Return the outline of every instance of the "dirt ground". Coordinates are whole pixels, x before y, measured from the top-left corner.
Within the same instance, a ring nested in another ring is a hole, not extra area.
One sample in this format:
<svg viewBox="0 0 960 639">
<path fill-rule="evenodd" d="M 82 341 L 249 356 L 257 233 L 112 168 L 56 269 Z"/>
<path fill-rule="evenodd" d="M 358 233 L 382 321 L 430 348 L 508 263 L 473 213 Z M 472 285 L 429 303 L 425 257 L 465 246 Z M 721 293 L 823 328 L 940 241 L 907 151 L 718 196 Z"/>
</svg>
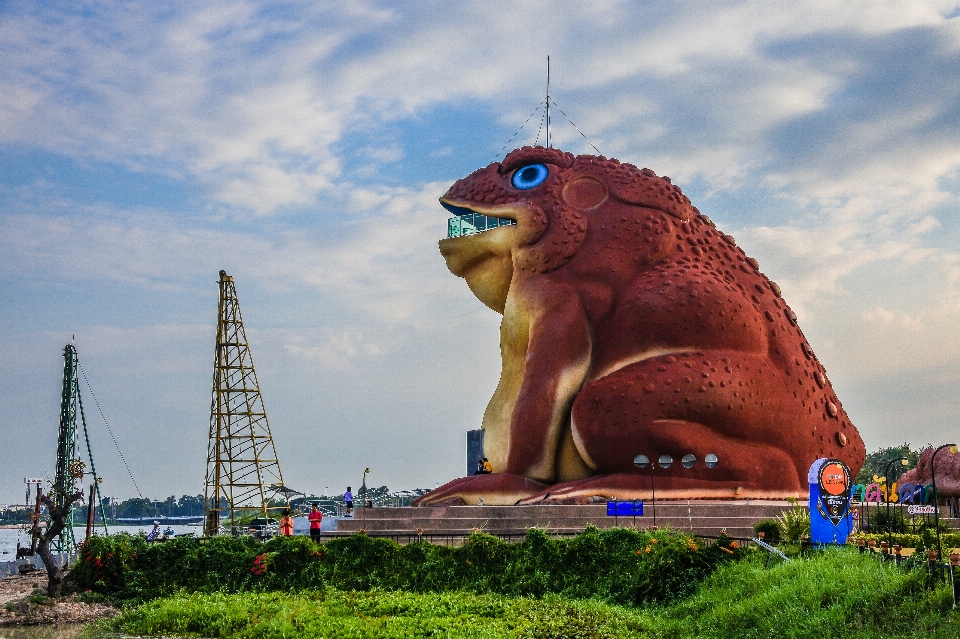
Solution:
<svg viewBox="0 0 960 639">
<path fill-rule="evenodd" d="M 43 595 L 46 591 L 46 574 L 42 572 L 38 574 L 14 575 L 0 578 L 0 626 L 40 625 L 76 623 L 83 623 L 116 615 L 118 611 L 111 606 L 101 603 L 84 603 L 75 595 L 62 598 L 55 602 L 38 597 L 34 603 L 27 600 L 35 595 Z"/>
</svg>

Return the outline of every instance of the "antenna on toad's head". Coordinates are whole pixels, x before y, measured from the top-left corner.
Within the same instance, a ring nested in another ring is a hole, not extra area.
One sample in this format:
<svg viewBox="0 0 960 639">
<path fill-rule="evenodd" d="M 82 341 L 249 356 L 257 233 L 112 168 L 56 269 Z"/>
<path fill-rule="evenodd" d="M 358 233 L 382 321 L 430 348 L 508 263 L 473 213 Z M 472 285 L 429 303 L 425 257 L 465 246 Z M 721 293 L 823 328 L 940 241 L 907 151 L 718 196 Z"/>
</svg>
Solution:
<svg viewBox="0 0 960 639">
<path fill-rule="evenodd" d="M 550 59 L 549 54 L 547 57 L 547 75 L 546 98 L 546 132 L 545 139 L 547 148 L 551 148 L 550 135 Z"/>
<path fill-rule="evenodd" d="M 534 116 L 540 111 L 541 107 L 545 107 L 544 111 L 541 115 L 540 126 L 538 129 L 533 145 L 537 146 L 539 142 L 539 137 L 546 124 L 546 131 L 545 146 L 552 149 L 552 141 L 550 137 L 550 110 L 551 104 L 559 111 L 569 123 L 599 155 L 602 155 L 599 150 L 576 125 L 550 96 L 550 57 L 547 55 L 547 85 L 546 96 L 537 106 L 523 123 L 494 157 L 492 161 L 496 161 L 504 151 L 513 141 Z"/>
</svg>

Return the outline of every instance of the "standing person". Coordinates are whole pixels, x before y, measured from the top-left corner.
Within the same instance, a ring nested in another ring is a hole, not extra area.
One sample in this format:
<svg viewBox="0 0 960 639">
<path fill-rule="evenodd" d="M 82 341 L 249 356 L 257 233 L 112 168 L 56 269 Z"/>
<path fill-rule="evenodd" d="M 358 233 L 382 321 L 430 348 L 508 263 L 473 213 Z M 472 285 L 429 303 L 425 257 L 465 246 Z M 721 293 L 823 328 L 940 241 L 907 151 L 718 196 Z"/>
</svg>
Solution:
<svg viewBox="0 0 960 639">
<path fill-rule="evenodd" d="M 279 523 L 279 532 L 280 536 L 292 536 L 294 529 L 294 522 L 289 510 L 285 510 L 282 518 Z"/>
<path fill-rule="evenodd" d="M 352 517 L 353 499 L 352 489 L 349 485 L 346 491 L 343 495 L 343 499 L 345 504 L 345 517 Z"/>
<path fill-rule="evenodd" d="M 319 543 L 321 539 L 321 532 L 323 516 L 316 504 L 314 504 L 308 518 L 310 525 L 310 534 L 311 538 L 314 542 Z"/>
</svg>

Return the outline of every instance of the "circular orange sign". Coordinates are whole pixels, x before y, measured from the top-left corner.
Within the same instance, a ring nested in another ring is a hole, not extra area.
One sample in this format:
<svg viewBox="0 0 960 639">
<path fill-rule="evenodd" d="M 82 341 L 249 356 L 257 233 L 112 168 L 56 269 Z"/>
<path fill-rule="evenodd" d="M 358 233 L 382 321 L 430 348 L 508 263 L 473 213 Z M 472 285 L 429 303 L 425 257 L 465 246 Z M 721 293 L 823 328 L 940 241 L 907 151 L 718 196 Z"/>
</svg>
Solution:
<svg viewBox="0 0 960 639">
<path fill-rule="evenodd" d="M 834 496 L 843 494 L 849 487 L 850 481 L 848 473 L 846 469 L 842 464 L 836 462 L 832 462 L 824 465 L 821 470 L 820 477 L 821 487 L 829 494 Z"/>
</svg>

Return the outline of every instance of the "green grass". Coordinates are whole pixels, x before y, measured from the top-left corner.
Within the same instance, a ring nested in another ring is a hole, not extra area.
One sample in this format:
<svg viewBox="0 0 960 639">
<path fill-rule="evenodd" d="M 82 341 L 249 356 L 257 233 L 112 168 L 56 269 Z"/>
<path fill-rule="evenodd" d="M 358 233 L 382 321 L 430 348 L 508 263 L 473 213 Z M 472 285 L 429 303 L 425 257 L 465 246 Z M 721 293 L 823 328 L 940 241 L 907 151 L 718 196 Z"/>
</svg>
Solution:
<svg viewBox="0 0 960 639">
<path fill-rule="evenodd" d="M 670 608 L 670 617 L 694 631 L 689 636 L 788 639 L 818 637 L 923 637 L 927 639 L 960 636 L 960 616 L 950 613 L 952 598 L 949 590 L 942 582 L 938 590 L 924 590 L 925 574 L 922 569 L 908 571 L 879 561 L 876 557 L 859 554 L 850 547 L 826 550 L 809 559 L 791 561 L 766 571 L 758 559 L 724 567 L 708 578 L 696 594 Z"/>
<path fill-rule="evenodd" d="M 586 638 L 643 636 L 654 623 L 642 612 L 591 602 L 565 600 L 553 595 L 539 599 L 506 597 L 501 595 L 461 593 L 419 594 L 400 592 L 345 592 L 329 590 L 292 594 L 275 593 L 209 594 L 180 595 L 149 603 L 104 626 L 105 630 L 131 635 L 169 635 L 254 639 L 298 637 L 374 638 L 425 637 L 480 638 L 520 637 L 571 637 Z"/>
<path fill-rule="evenodd" d="M 850 638 L 954 639 L 960 635 L 960 614 L 951 612 L 951 592 L 943 585 L 934 591 L 923 590 L 923 571 L 905 571 L 843 548 L 764 569 L 762 556 L 722 566 L 691 596 L 675 604 L 626 607 L 590 600 L 571 599 L 552 594 L 537 598 L 467 592 L 415 593 L 399 591 L 341 591 L 330 588 L 298 592 L 182 593 L 149 602 L 95 627 L 95 634 L 193 636 L 229 639 L 264 639 L 330 637 L 380 638 L 425 637 L 617 638 L 621 637 L 684 638 Z"/>
</svg>

